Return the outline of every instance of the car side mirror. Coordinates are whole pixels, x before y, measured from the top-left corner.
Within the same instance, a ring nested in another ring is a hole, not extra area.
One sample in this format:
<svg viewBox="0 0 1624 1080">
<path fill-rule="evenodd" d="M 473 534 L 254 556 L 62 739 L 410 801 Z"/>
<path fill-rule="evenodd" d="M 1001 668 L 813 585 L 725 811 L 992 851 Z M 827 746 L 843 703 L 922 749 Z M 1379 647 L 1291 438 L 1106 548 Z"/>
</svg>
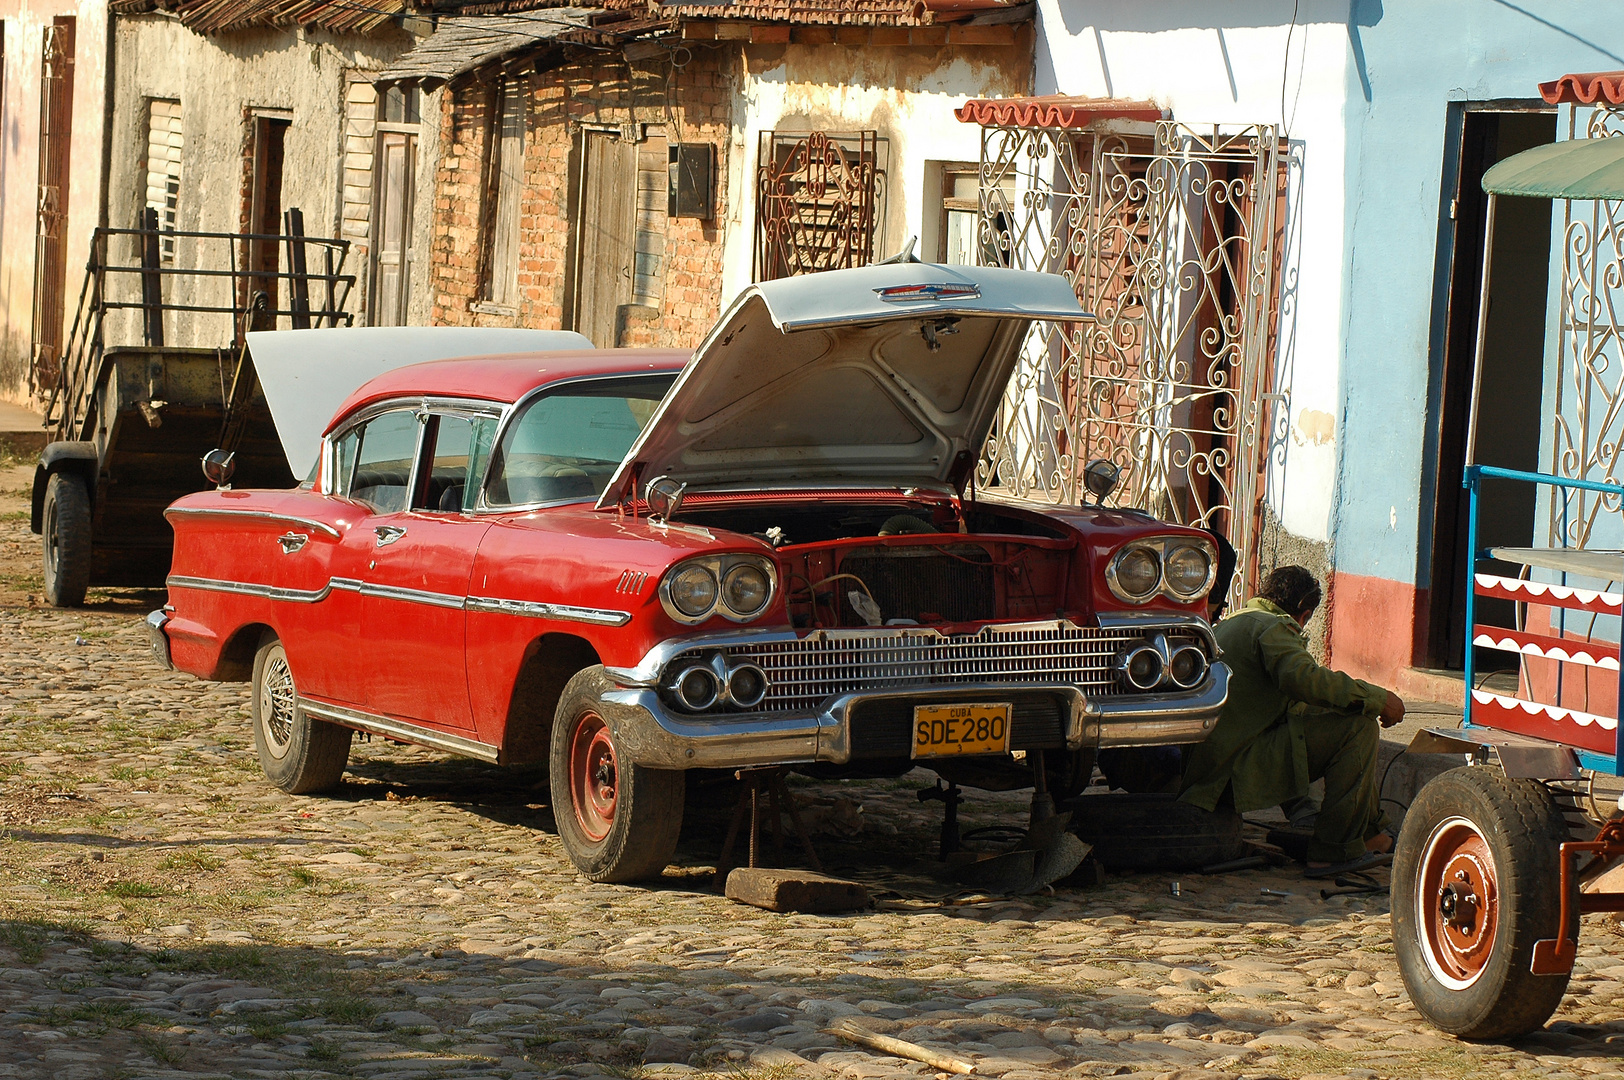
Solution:
<svg viewBox="0 0 1624 1080">
<path fill-rule="evenodd" d="M 205 454 L 201 460 L 202 469 L 206 479 L 218 489 L 227 488 L 234 473 L 234 453 L 216 448 Z"/>
<path fill-rule="evenodd" d="M 649 482 L 645 490 L 645 501 L 648 507 L 648 514 L 650 521 L 669 522 L 680 508 L 685 494 L 687 484 L 678 482 L 668 477 L 659 477 Z"/>
<path fill-rule="evenodd" d="M 1103 502 L 1117 487 L 1120 477 L 1120 469 L 1110 461 L 1103 459 L 1093 459 L 1085 466 L 1083 477 L 1085 487 L 1095 498 L 1097 502 Z"/>
</svg>

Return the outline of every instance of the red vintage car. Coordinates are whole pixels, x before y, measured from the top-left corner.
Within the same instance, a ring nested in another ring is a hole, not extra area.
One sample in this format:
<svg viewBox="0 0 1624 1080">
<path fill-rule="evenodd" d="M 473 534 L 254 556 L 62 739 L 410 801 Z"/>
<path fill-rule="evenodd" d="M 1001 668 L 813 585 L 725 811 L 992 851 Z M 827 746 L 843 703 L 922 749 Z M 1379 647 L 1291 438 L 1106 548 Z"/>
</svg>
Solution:
<svg viewBox="0 0 1624 1080">
<path fill-rule="evenodd" d="M 339 782 L 355 730 L 497 762 L 548 762 L 558 832 L 574 864 L 593 880 L 626 881 L 658 875 L 671 859 L 683 816 L 686 770 L 791 765 L 825 776 L 898 774 L 920 764 L 956 779 L 1018 752 L 1061 772 L 1103 746 L 1187 743 L 1204 738 L 1226 697 L 1227 675 L 1202 614 L 1216 559 L 1208 534 L 1117 508 L 1026 506 L 969 483 L 1032 321 L 1085 318 L 1063 278 L 1001 269 L 896 263 L 755 284 L 734 303 L 696 352 L 577 349 L 421 363 L 386 371 L 355 389 L 335 412 L 289 392 L 269 349 L 255 351 L 282 434 L 332 414 L 315 446 L 290 463 L 311 479 L 294 490 L 217 490 L 183 497 L 166 511 L 176 535 L 168 605 L 148 618 L 159 659 L 208 680 L 251 680 L 254 739 L 266 776 L 288 793 L 316 792 Z M 276 334 L 331 382 L 367 352 L 365 330 Z"/>
</svg>

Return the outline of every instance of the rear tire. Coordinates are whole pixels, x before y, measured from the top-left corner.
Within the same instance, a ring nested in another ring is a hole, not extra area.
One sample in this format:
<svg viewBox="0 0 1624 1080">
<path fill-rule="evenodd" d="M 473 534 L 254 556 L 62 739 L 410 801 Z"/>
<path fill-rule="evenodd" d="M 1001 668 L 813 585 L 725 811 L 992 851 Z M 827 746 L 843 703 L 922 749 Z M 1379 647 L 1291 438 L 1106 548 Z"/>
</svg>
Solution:
<svg viewBox="0 0 1624 1080">
<path fill-rule="evenodd" d="M 1529 970 L 1535 941 L 1557 937 L 1560 911 L 1559 845 L 1568 838 L 1566 823 L 1549 790 L 1537 780 L 1513 780 L 1488 767 L 1465 767 L 1443 773 L 1422 788 L 1408 811 L 1395 850 L 1391 890 L 1394 945 L 1403 980 L 1415 1008 L 1439 1029 L 1464 1039 L 1495 1040 L 1516 1037 L 1540 1028 L 1559 1005 L 1570 975 L 1535 975 Z M 1575 876 L 1570 899 L 1577 911 L 1578 890 Z"/>
<path fill-rule="evenodd" d="M 261 646 L 254 660 L 251 707 L 255 746 L 265 776 L 277 787 L 290 794 L 306 794 L 331 789 L 342 780 L 353 736 L 352 729 L 311 718 L 298 704 L 297 687 L 281 641 L 270 636 Z"/>
<path fill-rule="evenodd" d="M 56 607 L 73 607 L 83 604 L 90 577 L 92 525 L 90 495 L 84 482 L 79 476 L 58 472 L 50 475 L 44 500 L 42 533 L 44 594 L 47 602 Z"/>
<path fill-rule="evenodd" d="M 623 883 L 658 877 L 672 859 L 680 831 L 685 799 L 685 777 L 681 771 L 649 769 L 626 761 L 601 710 L 603 695 L 614 687 L 601 665 L 584 669 L 571 678 L 560 695 L 551 735 L 549 774 L 554 819 L 566 853 L 579 871 L 593 881 Z"/>
</svg>

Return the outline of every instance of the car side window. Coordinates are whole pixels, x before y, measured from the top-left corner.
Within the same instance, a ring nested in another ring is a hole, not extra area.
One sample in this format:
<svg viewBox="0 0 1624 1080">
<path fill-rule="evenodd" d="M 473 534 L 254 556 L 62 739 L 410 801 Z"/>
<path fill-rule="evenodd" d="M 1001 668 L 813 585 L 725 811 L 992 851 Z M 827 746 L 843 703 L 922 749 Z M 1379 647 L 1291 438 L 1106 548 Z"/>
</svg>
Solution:
<svg viewBox="0 0 1624 1080">
<path fill-rule="evenodd" d="M 599 496 L 675 378 L 675 374 L 608 379 L 567 385 L 531 400 L 507 427 L 493 459 L 485 499 L 488 506 L 515 506 L 575 499 L 594 499 Z"/>
<path fill-rule="evenodd" d="M 422 425 L 413 410 L 402 409 L 384 413 L 368 421 L 357 430 L 358 444 L 354 452 L 354 464 L 347 489 L 341 486 L 338 493 L 368 504 L 378 513 L 394 513 L 405 509 L 413 463 L 416 457 Z M 345 449 L 341 438 L 338 449 L 341 482 L 345 474 L 344 463 Z"/>
<path fill-rule="evenodd" d="M 461 512 L 472 508 L 485 464 L 489 457 L 497 418 L 484 416 L 438 415 L 431 418 L 433 447 L 432 463 L 425 485 L 421 485 L 417 508 L 443 512 Z"/>
</svg>

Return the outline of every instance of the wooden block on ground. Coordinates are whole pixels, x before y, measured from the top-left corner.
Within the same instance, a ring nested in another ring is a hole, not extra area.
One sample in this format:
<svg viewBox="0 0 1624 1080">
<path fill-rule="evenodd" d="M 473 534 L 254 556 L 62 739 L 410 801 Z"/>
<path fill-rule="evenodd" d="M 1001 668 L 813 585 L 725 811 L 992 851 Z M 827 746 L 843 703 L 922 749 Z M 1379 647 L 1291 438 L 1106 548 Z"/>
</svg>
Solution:
<svg viewBox="0 0 1624 1080">
<path fill-rule="evenodd" d="M 732 870 L 726 881 L 725 894 L 729 899 L 772 911 L 785 912 L 830 913 L 866 909 L 870 903 L 868 892 L 861 884 L 809 871 L 743 867 Z"/>
</svg>

